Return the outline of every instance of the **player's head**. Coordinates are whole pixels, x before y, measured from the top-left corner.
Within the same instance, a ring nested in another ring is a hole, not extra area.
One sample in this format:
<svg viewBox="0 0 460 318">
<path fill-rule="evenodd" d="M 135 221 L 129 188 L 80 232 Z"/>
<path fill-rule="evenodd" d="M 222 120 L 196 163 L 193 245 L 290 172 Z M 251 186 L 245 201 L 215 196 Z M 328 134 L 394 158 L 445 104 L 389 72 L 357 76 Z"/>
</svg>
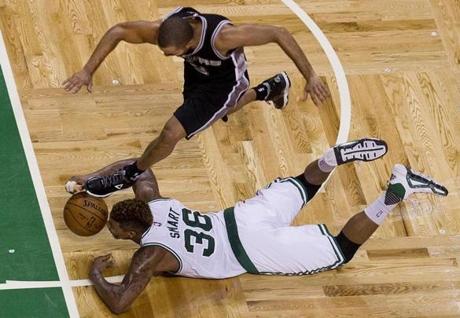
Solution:
<svg viewBox="0 0 460 318">
<path fill-rule="evenodd" d="M 158 41 L 158 45 L 165 55 L 169 55 L 182 56 L 189 53 L 191 51 L 191 47 L 193 36 L 193 29 L 189 22 L 185 19 L 177 17 L 170 17 L 161 23 L 159 30 Z"/>
<path fill-rule="evenodd" d="M 143 233 L 152 224 L 153 220 L 152 214 L 147 203 L 143 201 L 134 199 L 128 199 L 117 203 L 113 206 L 107 226 L 113 236 L 117 239 L 132 239 Z"/>
</svg>

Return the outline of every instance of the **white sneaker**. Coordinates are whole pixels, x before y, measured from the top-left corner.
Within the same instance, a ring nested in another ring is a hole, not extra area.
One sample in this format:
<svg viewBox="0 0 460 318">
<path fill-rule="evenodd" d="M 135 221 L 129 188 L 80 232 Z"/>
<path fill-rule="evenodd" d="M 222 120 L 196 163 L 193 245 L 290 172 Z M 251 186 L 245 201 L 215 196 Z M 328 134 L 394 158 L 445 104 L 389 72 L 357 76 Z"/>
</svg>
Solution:
<svg viewBox="0 0 460 318">
<path fill-rule="evenodd" d="M 388 152 L 388 147 L 385 141 L 383 140 L 372 138 L 364 138 L 352 141 L 344 143 L 337 145 L 333 148 L 335 156 L 336 161 L 338 165 L 355 161 L 372 161 L 384 156 Z"/>
<path fill-rule="evenodd" d="M 396 164 L 393 169 L 385 199 L 385 204 L 395 204 L 407 198 L 414 193 L 431 193 L 443 196 L 447 196 L 448 192 L 447 188 L 436 182 L 429 177 L 425 176 L 418 172 L 413 171 L 401 164 Z"/>
</svg>

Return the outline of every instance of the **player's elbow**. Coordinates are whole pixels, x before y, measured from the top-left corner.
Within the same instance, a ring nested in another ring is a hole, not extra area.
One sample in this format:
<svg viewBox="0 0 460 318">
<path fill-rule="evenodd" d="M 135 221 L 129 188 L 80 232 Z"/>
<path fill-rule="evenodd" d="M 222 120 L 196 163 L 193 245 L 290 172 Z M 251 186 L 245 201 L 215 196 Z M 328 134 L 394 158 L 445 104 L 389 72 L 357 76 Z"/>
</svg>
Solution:
<svg viewBox="0 0 460 318">
<path fill-rule="evenodd" d="M 117 314 L 117 315 L 125 312 L 129 309 L 131 304 L 123 303 L 121 301 L 110 305 L 109 308 L 112 313 Z"/>
<path fill-rule="evenodd" d="M 291 33 L 284 27 L 276 27 L 275 32 L 275 36 L 274 34 L 275 40 L 278 44 L 279 43 L 288 38 L 292 37 Z"/>
<path fill-rule="evenodd" d="M 117 41 L 121 41 L 125 39 L 126 29 L 125 23 L 118 23 L 110 28 L 107 33 L 112 39 Z"/>
<path fill-rule="evenodd" d="M 129 307 L 130 306 L 126 307 L 123 307 L 116 305 L 115 306 L 109 307 L 110 311 L 115 314 L 118 315 L 123 313 L 127 311 Z"/>
</svg>

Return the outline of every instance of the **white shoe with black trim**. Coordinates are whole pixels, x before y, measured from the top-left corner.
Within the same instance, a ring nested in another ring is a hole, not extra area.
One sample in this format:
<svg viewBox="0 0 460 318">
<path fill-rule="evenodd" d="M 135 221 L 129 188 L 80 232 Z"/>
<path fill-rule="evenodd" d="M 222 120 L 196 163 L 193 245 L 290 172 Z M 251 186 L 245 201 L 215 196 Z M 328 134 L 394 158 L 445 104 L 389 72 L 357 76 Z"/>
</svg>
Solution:
<svg viewBox="0 0 460 318">
<path fill-rule="evenodd" d="M 391 193 L 385 197 L 386 202 L 388 196 L 389 203 L 393 203 L 389 200 L 399 200 L 398 202 L 407 198 L 414 193 L 431 193 L 442 196 L 447 196 L 448 192 L 447 188 L 435 181 L 429 177 L 408 168 L 401 164 L 396 164 L 393 168 L 389 183 L 387 194 Z"/>
<path fill-rule="evenodd" d="M 371 138 L 364 138 L 358 140 L 352 141 L 337 145 L 333 148 L 337 165 L 339 165 L 355 161 L 372 161 L 377 159 L 385 155 L 388 151 L 388 147 L 385 141 L 383 140 Z"/>
</svg>

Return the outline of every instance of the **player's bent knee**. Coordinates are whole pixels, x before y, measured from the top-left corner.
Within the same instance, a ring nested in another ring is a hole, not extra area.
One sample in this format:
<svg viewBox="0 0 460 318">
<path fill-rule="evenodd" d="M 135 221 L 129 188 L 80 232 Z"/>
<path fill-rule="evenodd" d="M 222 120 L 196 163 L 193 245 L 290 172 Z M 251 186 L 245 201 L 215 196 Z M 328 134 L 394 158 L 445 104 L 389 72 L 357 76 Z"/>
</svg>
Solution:
<svg viewBox="0 0 460 318">
<path fill-rule="evenodd" d="M 344 264 L 348 263 L 354 256 L 357 251 L 361 245 L 355 243 L 350 240 L 344 235 L 343 231 L 341 231 L 335 238 L 342 252 L 345 259 Z"/>
<path fill-rule="evenodd" d="M 307 193 L 308 202 L 310 200 L 311 200 L 321 187 L 321 185 L 315 185 L 308 182 L 305 177 L 304 174 L 302 174 L 294 178 L 296 179 L 300 182 L 301 182 Z"/>
</svg>

